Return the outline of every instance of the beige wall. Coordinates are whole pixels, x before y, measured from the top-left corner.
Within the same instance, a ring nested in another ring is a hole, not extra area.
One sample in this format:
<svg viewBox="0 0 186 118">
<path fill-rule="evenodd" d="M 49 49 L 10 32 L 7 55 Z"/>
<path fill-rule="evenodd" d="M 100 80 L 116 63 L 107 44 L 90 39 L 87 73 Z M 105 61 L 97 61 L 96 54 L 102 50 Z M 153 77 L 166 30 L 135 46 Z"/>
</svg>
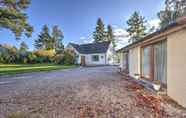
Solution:
<svg viewBox="0 0 186 118">
<path fill-rule="evenodd" d="M 185 107 L 186 107 L 186 29 L 183 30 L 178 32 L 172 33 L 172 34 L 167 36 L 167 86 L 168 96 L 169 96 L 176 101 L 181 105 Z M 135 74 L 140 74 L 140 47 L 136 47 L 129 50 L 129 70 L 130 76 L 135 77 Z M 122 54 L 120 59 L 123 60 L 123 54 Z M 121 61 L 121 67 L 123 63 Z"/>
<path fill-rule="evenodd" d="M 127 64 L 126 66 L 127 63 L 126 62 L 127 58 L 126 53 L 122 52 L 123 53 L 119 53 L 120 63 L 120 67 L 122 70 L 122 71 L 126 70 Z"/>
<path fill-rule="evenodd" d="M 135 47 L 137 48 L 130 49 L 129 52 L 129 72 L 130 76 L 134 77 L 135 79 L 135 74 L 140 74 L 140 47 Z"/>
<path fill-rule="evenodd" d="M 124 53 L 122 52 L 119 53 L 120 63 L 120 68 L 123 69 L 124 67 L 124 62 L 125 58 L 124 57 Z"/>
<path fill-rule="evenodd" d="M 167 45 L 167 50 L 168 52 L 167 57 L 168 61 L 167 76 L 167 85 L 168 95 L 176 101 L 181 105 L 185 107 L 186 107 L 186 29 L 183 30 L 168 36 Z"/>
</svg>

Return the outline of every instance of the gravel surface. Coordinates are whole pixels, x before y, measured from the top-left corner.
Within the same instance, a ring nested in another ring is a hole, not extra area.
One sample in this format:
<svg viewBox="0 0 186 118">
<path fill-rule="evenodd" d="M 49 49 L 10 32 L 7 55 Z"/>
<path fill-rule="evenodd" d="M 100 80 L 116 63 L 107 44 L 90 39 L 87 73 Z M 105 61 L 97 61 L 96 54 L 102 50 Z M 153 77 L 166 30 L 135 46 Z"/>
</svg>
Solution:
<svg viewBox="0 0 186 118">
<path fill-rule="evenodd" d="M 128 86 L 132 84 L 131 82 L 117 73 L 117 67 L 102 67 L 80 68 L 69 70 L 57 71 L 46 73 L 47 72 L 38 73 L 34 73 L 18 75 L 15 77 L 0 77 L 0 118 L 6 118 L 8 114 L 15 113 L 22 113 L 26 114 L 31 117 L 36 118 L 152 118 L 157 117 L 152 109 L 148 107 L 137 104 L 137 100 L 136 91 L 129 90 Z M 164 112 L 161 117 L 180 118 L 186 117 L 186 111 L 183 109 L 175 107 L 169 103 L 163 101 L 161 104 Z M 151 93 L 146 92 L 147 95 Z"/>
</svg>

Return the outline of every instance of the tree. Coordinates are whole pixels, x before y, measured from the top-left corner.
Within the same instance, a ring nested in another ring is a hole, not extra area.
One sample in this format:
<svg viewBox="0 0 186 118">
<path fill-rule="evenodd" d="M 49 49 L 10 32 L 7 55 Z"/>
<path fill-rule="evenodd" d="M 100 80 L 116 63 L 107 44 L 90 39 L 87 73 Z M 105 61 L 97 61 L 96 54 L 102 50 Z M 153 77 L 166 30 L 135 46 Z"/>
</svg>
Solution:
<svg viewBox="0 0 186 118">
<path fill-rule="evenodd" d="M 97 30 L 93 33 L 93 37 L 95 41 L 93 42 L 102 42 L 106 40 L 106 34 L 104 24 L 101 18 L 99 18 L 97 22 L 96 29 Z"/>
<path fill-rule="evenodd" d="M 43 49 L 47 50 L 52 48 L 51 45 L 51 41 L 52 43 L 50 33 L 49 34 L 49 29 L 47 25 L 44 25 L 42 29 L 42 31 L 38 36 L 38 38 L 39 39 L 35 40 L 35 48 L 40 50 Z"/>
<path fill-rule="evenodd" d="M 3 48 L 4 51 L 3 51 L 1 55 L 4 59 L 3 58 L 4 62 L 2 63 L 16 63 L 18 55 L 18 51 L 16 47 L 15 46 L 7 45 L 9 44 L 5 44 L 0 47 Z"/>
<path fill-rule="evenodd" d="M 142 16 L 140 16 L 139 12 L 135 11 L 132 16 L 131 16 L 127 22 L 128 26 L 127 32 L 128 32 L 130 37 L 129 42 L 133 42 L 132 43 L 137 41 L 138 40 L 139 40 L 145 36 L 146 35 L 146 31 L 147 27 L 145 25 L 146 22 L 144 17 Z"/>
<path fill-rule="evenodd" d="M 43 50 L 48 50 L 52 49 L 56 51 L 60 50 L 64 48 L 62 41 L 64 37 L 62 31 L 57 27 L 59 26 L 54 26 L 52 30 L 52 33 L 50 33 L 50 31 L 47 25 L 44 25 L 42 31 L 39 35 L 37 40 L 35 40 L 35 45 L 36 49 Z"/>
<path fill-rule="evenodd" d="M 24 11 L 28 8 L 30 4 L 30 0 L 0 0 L 0 28 L 5 28 L 11 30 L 15 35 L 18 40 L 22 34 L 23 33 L 28 37 L 30 37 L 33 31 L 33 27 L 28 24 L 27 20 L 27 16 L 25 12 Z"/>
<path fill-rule="evenodd" d="M 178 18 L 186 15 L 186 0 L 166 0 L 165 2 L 165 6 L 164 10 L 161 10 L 158 14 L 158 16 L 161 22 L 160 25 L 163 28 L 167 26 L 167 25 L 173 22 Z"/>
<path fill-rule="evenodd" d="M 108 25 L 107 30 L 107 41 L 113 42 L 112 43 L 115 48 L 116 46 L 116 42 L 113 32 L 112 26 L 110 25 Z"/>
<path fill-rule="evenodd" d="M 20 45 L 20 49 L 18 49 L 22 52 L 25 52 L 29 49 L 26 43 L 23 41 Z"/>
<path fill-rule="evenodd" d="M 62 42 L 64 37 L 63 32 L 57 27 L 59 26 L 54 26 L 53 28 L 52 35 L 52 39 L 54 43 L 54 47 L 56 51 L 59 51 L 64 49 L 64 46 Z"/>
</svg>

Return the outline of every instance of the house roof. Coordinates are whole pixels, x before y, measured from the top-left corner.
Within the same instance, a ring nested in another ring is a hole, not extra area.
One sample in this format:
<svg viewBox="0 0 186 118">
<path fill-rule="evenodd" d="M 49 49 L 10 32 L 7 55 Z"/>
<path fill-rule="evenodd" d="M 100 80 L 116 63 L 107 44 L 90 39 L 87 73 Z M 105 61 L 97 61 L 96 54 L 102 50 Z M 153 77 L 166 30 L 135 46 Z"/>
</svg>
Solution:
<svg viewBox="0 0 186 118">
<path fill-rule="evenodd" d="M 74 47 L 79 53 L 83 54 L 87 54 L 102 53 L 106 53 L 109 47 L 110 43 L 111 42 L 102 42 L 100 43 L 93 43 L 78 45 L 79 44 L 70 43 L 70 45 Z"/>
<path fill-rule="evenodd" d="M 148 35 L 140 40 L 137 41 L 122 48 L 117 51 L 118 52 L 125 50 L 132 46 L 136 45 L 142 42 L 154 37 L 167 31 L 173 28 L 184 25 L 185 23 L 186 25 L 186 17 L 182 17 L 184 18 L 181 18 L 171 23 L 167 26 L 156 31 Z"/>
</svg>

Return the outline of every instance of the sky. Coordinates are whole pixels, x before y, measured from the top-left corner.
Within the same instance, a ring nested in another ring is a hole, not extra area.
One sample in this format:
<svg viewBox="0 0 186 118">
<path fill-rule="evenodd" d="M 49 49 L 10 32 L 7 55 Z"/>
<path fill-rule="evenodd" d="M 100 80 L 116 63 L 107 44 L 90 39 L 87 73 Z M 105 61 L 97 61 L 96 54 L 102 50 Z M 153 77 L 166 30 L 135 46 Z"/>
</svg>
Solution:
<svg viewBox="0 0 186 118">
<path fill-rule="evenodd" d="M 15 40 L 15 38 L 12 32 L 6 29 L 0 29 L 0 44 L 5 44 L 5 43 L 13 45 L 19 48 L 19 44 L 23 41 L 25 41 L 31 50 L 34 50 L 34 41 L 37 37 L 43 26 L 43 25 L 47 24 L 50 28 L 55 25 L 58 25 L 64 34 L 64 39 L 63 41 L 66 46 L 70 42 L 82 44 L 83 43 L 88 43 L 92 41 L 92 34 L 95 30 L 96 22 L 99 17 L 102 18 L 105 25 L 111 24 L 114 29 L 114 33 L 116 36 L 119 44 L 119 48 L 125 45 L 127 41 L 125 28 L 127 28 L 126 22 L 134 11 L 139 11 L 141 15 L 143 15 L 146 19 L 152 25 L 157 25 L 158 23 L 157 13 L 163 8 L 164 4 L 164 0 L 31 0 L 31 6 L 25 11 L 28 15 L 28 20 L 30 24 L 34 27 L 34 32 L 31 38 L 24 37 L 23 35 L 20 41 Z"/>
</svg>

